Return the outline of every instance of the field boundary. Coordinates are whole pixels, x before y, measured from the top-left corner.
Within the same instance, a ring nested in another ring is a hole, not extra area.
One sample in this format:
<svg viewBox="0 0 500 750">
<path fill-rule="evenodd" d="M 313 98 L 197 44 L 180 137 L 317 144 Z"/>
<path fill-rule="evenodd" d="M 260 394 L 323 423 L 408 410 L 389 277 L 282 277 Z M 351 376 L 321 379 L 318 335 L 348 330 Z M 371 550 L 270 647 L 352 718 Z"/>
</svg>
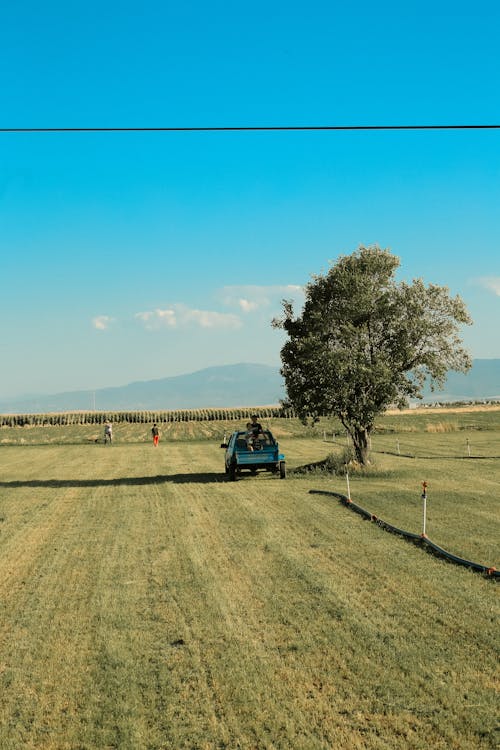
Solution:
<svg viewBox="0 0 500 750">
<path fill-rule="evenodd" d="M 481 572 L 489 578 L 494 579 L 500 577 L 500 571 L 494 567 L 480 564 L 460 557 L 445 550 L 431 540 L 424 534 L 418 534 L 401 529 L 383 520 L 355 503 L 345 495 L 331 491 L 323 490 L 317 490 L 311 489 L 308 494 L 316 494 L 335 497 L 343 504 L 366 519 L 375 523 L 381 528 L 391 533 L 401 536 L 429 552 L 437 556 L 445 559 L 455 564 L 467 567 L 477 572 Z"/>
</svg>

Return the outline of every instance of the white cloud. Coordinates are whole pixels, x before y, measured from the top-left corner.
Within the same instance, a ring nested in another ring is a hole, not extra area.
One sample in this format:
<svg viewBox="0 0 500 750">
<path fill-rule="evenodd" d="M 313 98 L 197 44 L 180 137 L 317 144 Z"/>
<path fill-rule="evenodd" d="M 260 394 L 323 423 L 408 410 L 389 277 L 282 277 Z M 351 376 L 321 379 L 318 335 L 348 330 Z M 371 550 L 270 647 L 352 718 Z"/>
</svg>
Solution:
<svg viewBox="0 0 500 750">
<path fill-rule="evenodd" d="M 291 285 L 271 285 L 267 286 L 251 285 L 245 285 L 225 286 L 218 293 L 219 297 L 224 304 L 230 307 L 236 307 L 246 313 L 253 312 L 265 308 L 279 308 L 282 299 L 292 299 L 296 302 L 302 304 L 304 296 L 303 286 L 289 284 Z"/>
<path fill-rule="evenodd" d="M 98 330 L 106 330 L 110 326 L 114 319 L 112 317 L 105 315 L 101 315 L 93 318 L 92 323 L 93 327 Z"/>
<path fill-rule="evenodd" d="M 134 317 L 144 322 L 145 323 L 149 321 L 153 316 L 153 312 L 139 312 L 141 313 L 136 313 Z"/>
<path fill-rule="evenodd" d="M 147 330 L 180 329 L 191 327 L 207 330 L 235 330 L 242 327 L 243 321 L 238 313 L 251 314 L 264 309 L 267 317 L 277 314 L 281 307 L 281 299 L 292 299 L 298 306 L 302 304 L 304 299 L 303 287 L 296 285 L 272 285 L 266 286 L 248 285 L 222 287 L 215 295 L 224 306 L 235 308 L 239 312 L 222 312 L 188 307 L 181 303 L 170 304 L 166 307 L 140 311 L 134 314 L 133 318 Z M 115 319 L 102 315 L 94 318 L 92 322 L 94 327 L 99 330 L 106 330 Z"/>
<path fill-rule="evenodd" d="M 176 312 L 174 309 L 156 309 L 154 313 L 155 317 L 163 326 L 168 327 L 176 327 L 178 323 L 178 320 Z"/>
<path fill-rule="evenodd" d="M 237 315 L 205 310 L 192 309 L 182 304 L 176 304 L 167 309 L 156 309 L 152 311 L 137 313 L 135 318 L 141 321 L 147 329 L 176 328 L 194 325 L 206 329 L 230 328 L 235 329 L 241 327 L 241 320 Z"/>
<path fill-rule="evenodd" d="M 145 328 L 149 330 L 153 330 L 161 328 L 174 328 L 177 326 L 178 322 L 175 310 L 170 308 L 168 309 L 160 309 L 158 308 L 153 311 L 148 311 L 136 313 L 134 317 L 143 323 Z"/>
<path fill-rule="evenodd" d="M 479 284 L 490 291 L 492 291 L 498 296 L 500 296 L 500 277 L 483 277 L 478 279 Z"/>
<path fill-rule="evenodd" d="M 194 309 L 190 310 L 186 309 L 184 312 L 184 320 L 187 322 L 193 322 L 204 328 L 238 328 L 241 326 L 241 322 L 237 315 L 222 313 L 211 311 L 198 310 Z"/>
<path fill-rule="evenodd" d="M 258 306 L 259 306 L 257 302 L 253 302 L 247 299 L 243 298 L 242 298 L 238 300 L 238 304 L 242 311 L 247 313 L 252 311 L 258 308 Z"/>
</svg>

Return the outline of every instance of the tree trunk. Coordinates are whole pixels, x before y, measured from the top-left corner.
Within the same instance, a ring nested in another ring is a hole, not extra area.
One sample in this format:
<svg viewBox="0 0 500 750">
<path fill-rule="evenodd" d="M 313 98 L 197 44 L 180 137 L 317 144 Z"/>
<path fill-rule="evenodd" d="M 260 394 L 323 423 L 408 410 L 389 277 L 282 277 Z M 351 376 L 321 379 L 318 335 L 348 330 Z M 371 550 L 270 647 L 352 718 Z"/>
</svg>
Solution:
<svg viewBox="0 0 500 750">
<path fill-rule="evenodd" d="M 352 428 L 350 432 L 354 448 L 356 461 L 365 467 L 369 462 L 368 458 L 369 454 L 369 431 L 365 428 Z"/>
</svg>

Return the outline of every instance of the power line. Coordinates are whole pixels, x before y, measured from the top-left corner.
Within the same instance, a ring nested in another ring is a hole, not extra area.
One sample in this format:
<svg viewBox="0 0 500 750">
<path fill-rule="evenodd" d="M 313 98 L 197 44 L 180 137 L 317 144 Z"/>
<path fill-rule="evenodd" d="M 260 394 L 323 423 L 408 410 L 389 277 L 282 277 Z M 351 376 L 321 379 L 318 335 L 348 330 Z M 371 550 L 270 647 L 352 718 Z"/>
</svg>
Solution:
<svg viewBox="0 0 500 750">
<path fill-rule="evenodd" d="M 347 125 L 343 126 L 315 125 L 293 126 L 201 126 L 145 127 L 22 127 L 0 128 L 0 133 L 61 133 L 116 132 L 236 132 L 311 131 L 364 131 L 447 130 L 477 130 L 500 129 L 500 124 L 474 124 L 420 125 Z"/>
</svg>

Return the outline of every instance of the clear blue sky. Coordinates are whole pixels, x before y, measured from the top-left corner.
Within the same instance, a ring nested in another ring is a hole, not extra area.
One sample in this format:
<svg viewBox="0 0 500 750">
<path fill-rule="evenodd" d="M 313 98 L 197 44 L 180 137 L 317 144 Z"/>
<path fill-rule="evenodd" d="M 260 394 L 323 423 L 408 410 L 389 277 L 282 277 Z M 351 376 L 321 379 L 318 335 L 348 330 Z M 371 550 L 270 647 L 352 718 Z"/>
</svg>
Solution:
<svg viewBox="0 0 500 750">
<path fill-rule="evenodd" d="M 386 132 L 0 134 L 0 236 L 1 276 L 0 397 L 96 388 L 190 372 L 211 365 L 247 361 L 278 365 L 282 334 L 269 327 L 283 297 L 301 299 L 300 287 L 339 256 L 371 243 L 390 248 L 401 260 L 400 278 L 444 284 L 463 297 L 475 322 L 463 335 L 473 357 L 500 357 L 500 131 Z M 4 6 L 0 28 L 0 127 L 98 127 L 439 124 L 500 124 L 500 6 L 497 0 L 440 2 L 254 2 L 250 4 L 223 2 L 36 2 Z"/>
</svg>

